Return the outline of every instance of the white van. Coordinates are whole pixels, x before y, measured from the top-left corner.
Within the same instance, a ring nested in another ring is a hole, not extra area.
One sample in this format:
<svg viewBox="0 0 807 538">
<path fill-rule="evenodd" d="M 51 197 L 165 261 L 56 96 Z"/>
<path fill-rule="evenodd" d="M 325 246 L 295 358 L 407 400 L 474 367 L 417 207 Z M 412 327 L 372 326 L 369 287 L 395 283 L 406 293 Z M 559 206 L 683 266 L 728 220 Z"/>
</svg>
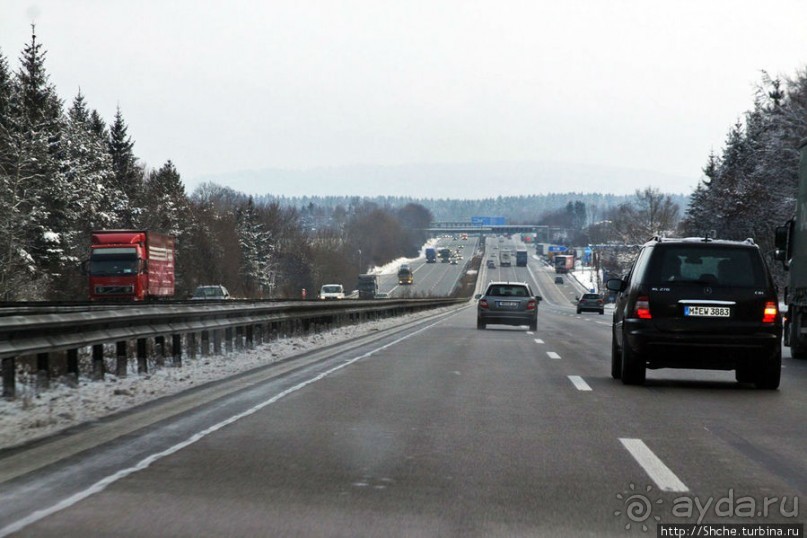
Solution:
<svg viewBox="0 0 807 538">
<path fill-rule="evenodd" d="M 319 299 L 323 300 L 340 299 L 345 299 L 344 289 L 341 284 L 327 284 L 322 286 L 319 295 Z"/>
</svg>

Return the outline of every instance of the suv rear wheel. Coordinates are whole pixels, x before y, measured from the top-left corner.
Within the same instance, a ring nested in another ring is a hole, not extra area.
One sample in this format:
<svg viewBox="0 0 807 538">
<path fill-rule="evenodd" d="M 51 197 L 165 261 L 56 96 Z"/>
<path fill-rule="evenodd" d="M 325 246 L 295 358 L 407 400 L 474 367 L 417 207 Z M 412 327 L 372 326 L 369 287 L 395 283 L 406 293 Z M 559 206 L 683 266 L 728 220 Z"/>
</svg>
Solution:
<svg viewBox="0 0 807 538">
<path fill-rule="evenodd" d="M 621 377 L 623 384 L 630 385 L 644 385 L 646 377 L 646 366 L 644 358 L 640 355 L 633 352 L 627 342 L 623 335 L 623 343 L 621 355 Z"/>
<path fill-rule="evenodd" d="M 779 388 L 781 373 L 781 349 L 778 349 L 772 356 L 768 357 L 758 365 L 756 375 L 755 384 L 758 389 L 775 390 Z"/>
</svg>

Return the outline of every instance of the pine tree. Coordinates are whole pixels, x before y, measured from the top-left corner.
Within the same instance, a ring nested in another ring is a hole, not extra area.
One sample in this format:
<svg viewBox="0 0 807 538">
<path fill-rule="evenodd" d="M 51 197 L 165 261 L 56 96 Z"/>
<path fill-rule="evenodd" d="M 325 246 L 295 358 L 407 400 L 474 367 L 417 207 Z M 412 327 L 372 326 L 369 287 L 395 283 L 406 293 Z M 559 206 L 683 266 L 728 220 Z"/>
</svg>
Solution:
<svg viewBox="0 0 807 538">
<path fill-rule="evenodd" d="M 265 231 L 263 225 L 259 222 L 254 203 L 253 198 L 249 197 L 247 203 L 237 211 L 237 232 L 242 255 L 240 272 L 246 293 L 253 297 L 263 297 L 264 293 L 268 292 L 274 283 L 272 277 L 272 251 L 274 247 L 271 240 L 271 235 Z"/>
<path fill-rule="evenodd" d="M 25 47 L 20 58 L 20 67 L 4 90 L 3 106 L 6 110 L 3 120 L 2 149 L 0 155 L 1 193 L 0 228 L 2 228 L 0 294 L 7 298 L 31 298 L 44 297 L 47 293 L 48 281 L 60 271 L 64 249 L 62 234 L 64 219 L 62 195 L 65 187 L 59 184 L 57 175 L 63 156 L 61 142 L 62 119 L 61 104 L 44 68 L 45 54 L 32 31 L 31 42 Z M 3 80 L 9 80 L 5 61 Z"/>
<path fill-rule="evenodd" d="M 122 215 L 121 227 L 127 228 L 134 227 L 143 227 L 141 220 L 144 192 L 144 175 L 142 171 L 137 165 L 137 160 L 133 151 L 134 143 L 128 133 L 128 129 L 119 106 L 116 111 L 115 120 L 110 127 L 108 145 L 112 161 L 117 191 L 124 193 L 128 208 L 127 212 Z"/>
</svg>

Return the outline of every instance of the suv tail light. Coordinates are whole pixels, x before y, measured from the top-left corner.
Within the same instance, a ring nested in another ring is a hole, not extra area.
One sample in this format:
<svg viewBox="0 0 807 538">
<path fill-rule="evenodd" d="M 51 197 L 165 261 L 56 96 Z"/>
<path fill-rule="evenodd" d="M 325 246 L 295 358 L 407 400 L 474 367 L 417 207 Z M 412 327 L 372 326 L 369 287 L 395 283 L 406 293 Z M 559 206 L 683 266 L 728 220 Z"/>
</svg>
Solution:
<svg viewBox="0 0 807 538">
<path fill-rule="evenodd" d="M 526 309 L 529 310 L 535 310 L 537 306 L 537 301 L 533 299 L 532 299 L 530 300 L 529 300 L 526 306 Z"/>
<path fill-rule="evenodd" d="M 649 303 L 649 296 L 644 295 L 638 297 L 635 305 L 635 312 L 636 316 L 640 319 L 652 319 Z"/>
<path fill-rule="evenodd" d="M 774 323 L 776 320 L 778 312 L 778 307 L 776 303 L 772 301 L 768 301 L 766 304 L 764 309 L 762 323 Z"/>
<path fill-rule="evenodd" d="M 488 303 L 486 299 L 480 299 L 478 303 L 479 307 L 484 309 L 488 309 L 489 307 Z"/>
</svg>

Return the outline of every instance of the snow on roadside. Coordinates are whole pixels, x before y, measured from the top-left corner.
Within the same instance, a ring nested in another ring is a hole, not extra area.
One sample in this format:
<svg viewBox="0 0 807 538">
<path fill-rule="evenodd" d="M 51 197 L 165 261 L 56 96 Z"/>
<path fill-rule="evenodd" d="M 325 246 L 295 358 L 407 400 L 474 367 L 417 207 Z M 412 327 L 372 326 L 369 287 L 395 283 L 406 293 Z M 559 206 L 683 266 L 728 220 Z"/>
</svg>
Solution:
<svg viewBox="0 0 807 538">
<path fill-rule="evenodd" d="M 116 413 L 164 396 L 175 394 L 211 381 L 218 380 L 310 350 L 398 326 L 403 323 L 450 310 L 445 308 L 336 328 L 326 333 L 281 339 L 260 346 L 256 349 L 222 355 L 214 355 L 192 359 L 185 357 L 181 368 L 163 367 L 143 375 L 133 374 L 124 378 L 107 375 L 103 381 L 94 381 L 84 378 L 80 379 L 78 389 L 59 384 L 37 395 L 31 386 L 18 385 L 18 397 L 14 400 L 0 400 L 0 450 L 53 434 L 70 427 Z"/>
<path fill-rule="evenodd" d="M 382 266 L 376 266 L 369 270 L 367 274 L 385 275 L 396 274 L 400 265 L 407 263 L 411 263 L 419 259 L 425 259 L 425 248 L 436 245 L 439 240 L 436 238 L 429 239 L 421 248 L 418 258 L 406 258 L 404 257 L 396 259 Z"/>
</svg>

